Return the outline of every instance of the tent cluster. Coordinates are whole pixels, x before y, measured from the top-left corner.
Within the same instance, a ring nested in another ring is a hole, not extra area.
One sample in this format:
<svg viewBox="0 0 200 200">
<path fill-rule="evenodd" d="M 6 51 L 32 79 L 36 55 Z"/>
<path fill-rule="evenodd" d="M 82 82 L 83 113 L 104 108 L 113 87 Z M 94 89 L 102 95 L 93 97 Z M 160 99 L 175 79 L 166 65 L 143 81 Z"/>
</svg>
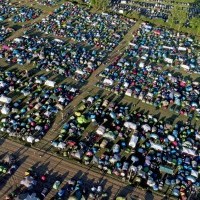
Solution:
<svg viewBox="0 0 200 200">
<path fill-rule="evenodd" d="M 76 80 L 85 81 L 95 69 L 99 67 L 103 60 L 106 55 L 102 54 L 102 53 L 95 50 L 87 50 L 87 48 L 73 44 L 68 43 L 58 39 L 54 39 L 52 40 L 35 36 L 24 36 L 19 38 L 15 38 L 10 44 L 2 46 L 2 50 L 0 52 L 0 57 L 5 57 L 7 62 L 13 64 L 11 63 L 16 63 L 22 65 L 26 63 L 28 64 L 31 62 L 35 63 L 37 68 L 41 69 L 45 69 L 47 71 L 52 71 L 65 76 L 74 78 Z"/>
<path fill-rule="evenodd" d="M 155 18 L 159 18 L 164 20 L 165 21 L 167 20 L 171 10 L 173 6 L 171 5 L 164 4 L 159 2 L 159 3 L 142 2 L 138 1 L 131 1 L 131 3 L 121 0 L 112 0 L 112 2 L 111 9 L 116 12 L 122 13 L 125 12 L 127 13 L 136 12 L 139 14 L 152 19 Z"/>
<path fill-rule="evenodd" d="M 99 168 L 108 173 L 113 174 L 131 181 L 135 181 L 135 177 L 140 180 L 143 185 L 151 187 L 154 191 L 163 190 L 164 186 L 168 186 L 172 187 L 172 194 L 176 196 L 187 196 L 186 192 L 188 187 L 192 185 L 196 187 L 200 187 L 199 170 L 199 159 L 200 131 L 186 124 L 177 124 L 173 127 L 169 124 L 165 123 L 153 116 L 140 113 L 136 111 L 130 112 L 129 108 L 125 106 L 116 104 L 107 100 L 100 99 L 97 95 L 83 100 L 78 109 L 71 117 L 69 121 L 65 123 L 57 139 L 51 143 L 52 145 L 62 151 L 64 156 L 70 156 L 81 161 L 86 164 L 95 163 Z M 96 132 L 87 133 L 86 130 L 90 121 L 92 126 L 96 126 Z"/>
<path fill-rule="evenodd" d="M 21 6 L 23 7 L 18 8 L 15 14 L 12 18 L 12 21 L 16 23 L 21 22 L 30 21 L 28 20 L 34 19 L 38 17 L 39 17 L 42 12 L 40 9 L 30 8 L 32 7 Z"/>
<path fill-rule="evenodd" d="M 8 37 L 9 37 L 14 30 L 15 29 L 9 28 L 4 27 L 6 26 L 0 26 L 0 43 L 1 43 Z"/>
<path fill-rule="evenodd" d="M 190 19 L 194 17 L 199 17 L 200 15 L 200 8 L 198 4 L 198 2 L 194 3 L 193 4 L 189 6 L 188 11 L 188 18 Z"/>
<path fill-rule="evenodd" d="M 0 126 L 0 131 L 8 134 L 12 137 L 16 137 L 26 141 L 26 142 L 31 143 L 38 142 L 45 134 L 51 126 L 55 116 L 57 112 L 64 109 L 73 99 L 78 93 L 78 90 L 68 85 L 64 84 L 57 86 L 54 81 L 48 80 L 46 76 L 32 77 L 25 78 L 20 72 L 16 73 L 9 72 L 5 72 L 1 74 L 0 89 L 2 93 L 0 97 L 0 105 L 1 113 L 5 116 L 1 119 Z M 21 96 L 17 101 L 8 97 L 15 93 Z M 23 99 L 26 99 L 26 102 L 23 102 Z"/>
<path fill-rule="evenodd" d="M 169 107 L 173 110 L 177 107 L 177 112 L 183 114 L 188 115 L 190 111 L 197 110 L 199 113 L 200 86 L 198 81 L 191 80 L 179 75 L 173 75 L 170 69 L 163 70 L 162 66 L 167 62 L 169 62 L 173 65 L 183 67 L 198 73 L 199 69 L 200 59 L 196 57 L 195 48 L 192 47 L 192 40 L 184 35 L 171 38 L 168 38 L 168 34 L 173 35 L 170 31 L 168 33 L 156 28 L 149 32 L 147 32 L 147 27 L 153 28 L 144 24 L 143 24 L 141 28 L 133 41 L 122 57 L 118 58 L 99 75 L 103 77 L 103 80 L 97 84 L 98 87 L 105 88 L 118 94 L 125 94 L 140 99 L 144 102 L 151 104 L 157 107 Z M 170 41 L 175 44 L 173 46 L 166 46 L 165 41 L 170 45 Z M 178 46 L 176 44 L 180 37 L 180 42 Z M 162 37 L 162 46 L 159 42 Z M 187 45 L 191 46 L 190 48 L 185 46 Z M 174 105 L 173 108 L 169 106 Z"/>
<path fill-rule="evenodd" d="M 16 7 L 9 4 L 9 0 L 3 0 L 1 1 L 0 2 L 0 22 L 3 21 L 9 17 L 14 14 L 16 14 L 17 9 Z"/>
<path fill-rule="evenodd" d="M 100 76 L 104 77 L 102 82 L 96 83 L 98 87 L 104 88 L 117 94 L 123 94 L 139 99 L 148 104 L 154 105 L 156 107 L 162 107 L 167 108 L 180 114 L 183 114 L 187 116 L 195 111 L 199 112 L 199 108 L 200 102 L 199 100 L 200 96 L 199 92 L 200 88 L 199 82 L 196 81 L 186 80 L 182 77 L 177 77 L 172 75 L 169 70 L 161 70 L 160 66 L 152 64 L 145 66 L 144 63 L 138 62 L 132 62 L 125 60 L 127 59 L 122 58 L 115 64 L 111 65 L 104 70 L 100 75 Z"/>
<path fill-rule="evenodd" d="M 112 51 L 118 44 L 129 29 L 135 23 L 133 20 L 125 19 L 121 17 L 104 13 L 100 14 L 95 14 L 91 13 L 87 10 L 83 9 L 81 6 L 77 5 L 67 2 L 54 11 L 53 13 L 49 15 L 40 22 L 34 25 L 38 30 L 43 32 L 47 34 L 52 34 L 56 36 L 64 37 L 68 37 L 78 42 L 82 42 L 90 45 L 100 47 L 107 51 Z"/>
</svg>

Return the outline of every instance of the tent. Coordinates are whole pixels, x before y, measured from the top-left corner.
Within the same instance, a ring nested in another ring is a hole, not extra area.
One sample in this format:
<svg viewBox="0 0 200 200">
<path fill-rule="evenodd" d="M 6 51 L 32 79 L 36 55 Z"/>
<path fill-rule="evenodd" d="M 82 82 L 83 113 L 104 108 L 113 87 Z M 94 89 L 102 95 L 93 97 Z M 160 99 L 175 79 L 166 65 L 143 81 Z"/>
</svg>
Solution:
<svg viewBox="0 0 200 200">
<path fill-rule="evenodd" d="M 163 151 L 163 146 L 159 144 L 154 144 L 156 143 L 151 142 L 151 148 L 152 148 L 159 151 Z"/>
<path fill-rule="evenodd" d="M 124 126 L 129 129 L 136 130 L 137 129 L 137 125 L 131 122 L 126 122 L 125 121 Z"/>
<path fill-rule="evenodd" d="M 173 63 L 173 59 L 168 58 L 164 58 L 164 61 L 170 64 L 172 64 Z"/>
<path fill-rule="evenodd" d="M 96 132 L 98 135 L 103 135 L 105 132 L 106 128 L 103 126 L 99 126 Z"/>
<path fill-rule="evenodd" d="M 180 67 L 181 67 L 185 70 L 189 70 L 191 68 L 187 65 L 181 64 Z"/>
<path fill-rule="evenodd" d="M 195 151 L 195 150 L 189 148 L 183 147 L 182 152 L 183 153 L 194 156 L 198 156 L 197 155 Z"/>
<path fill-rule="evenodd" d="M 133 135 L 132 136 L 130 140 L 129 145 L 130 146 L 133 148 L 135 148 L 135 147 L 137 143 L 139 138 L 137 136 Z"/>
<path fill-rule="evenodd" d="M 51 87 L 55 87 L 56 82 L 48 80 L 46 80 L 45 83 L 45 85 Z"/>
<path fill-rule="evenodd" d="M 3 106 L 1 110 L 1 113 L 5 115 L 7 115 L 10 111 L 10 109 L 8 107 L 4 106 Z"/>
<path fill-rule="evenodd" d="M 143 130 L 146 132 L 151 131 L 151 127 L 147 124 L 143 124 L 145 125 L 142 125 Z"/>
<path fill-rule="evenodd" d="M 160 165 L 159 170 L 162 172 L 173 175 L 174 173 L 174 169 L 171 168 L 167 166 Z"/>
<path fill-rule="evenodd" d="M 110 86 L 114 84 L 114 81 L 111 79 L 104 79 L 103 83 L 107 85 L 111 85 Z"/>
<path fill-rule="evenodd" d="M 28 141 L 26 142 L 33 143 L 35 139 L 33 136 L 28 136 L 26 140 Z"/>
<path fill-rule="evenodd" d="M 86 118 L 82 115 L 79 117 L 77 117 L 77 121 L 79 124 L 83 124 L 88 122 Z"/>
<path fill-rule="evenodd" d="M 125 95 L 130 96 L 131 98 L 132 94 L 132 90 L 131 89 L 127 89 L 127 92 L 126 90 Z"/>
<path fill-rule="evenodd" d="M 7 97 L 2 95 L 1 97 L 0 95 L 0 102 L 7 103 L 9 103 L 13 100 L 11 98 Z"/>
</svg>

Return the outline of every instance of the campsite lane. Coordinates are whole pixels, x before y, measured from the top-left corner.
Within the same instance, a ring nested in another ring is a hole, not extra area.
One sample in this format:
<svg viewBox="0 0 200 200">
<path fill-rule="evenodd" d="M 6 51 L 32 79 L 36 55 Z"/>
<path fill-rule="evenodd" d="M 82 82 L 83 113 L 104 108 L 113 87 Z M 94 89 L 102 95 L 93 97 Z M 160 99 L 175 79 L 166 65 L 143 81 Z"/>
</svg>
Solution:
<svg viewBox="0 0 200 200">
<path fill-rule="evenodd" d="M 94 172 L 93 170 L 85 166 L 80 166 L 77 162 L 77 165 L 71 163 L 56 157 L 53 155 L 46 152 L 45 151 L 43 155 L 36 150 L 32 148 L 26 147 L 17 143 L 7 140 L 1 139 L 1 155 L 8 152 L 16 154 L 14 155 L 19 155 L 18 158 L 20 166 L 13 176 L 8 180 L 6 184 L 2 186 L 0 193 L 1 199 L 18 184 L 23 179 L 25 171 L 30 167 L 34 165 L 36 168 L 39 167 L 40 173 L 45 172 L 46 169 L 50 170 L 52 175 L 48 185 L 50 188 L 55 181 L 57 176 L 61 175 L 64 179 L 63 184 L 66 183 L 66 180 L 73 177 L 77 178 L 82 177 L 82 179 L 86 181 L 86 185 L 90 186 L 93 182 L 94 183 L 99 180 L 104 185 L 104 189 L 108 191 L 111 195 L 112 200 L 118 193 L 121 195 L 125 195 L 129 194 L 130 196 L 134 195 L 141 199 L 145 199 L 145 192 L 138 188 L 138 189 L 133 190 L 133 187 L 124 185 L 124 183 L 107 176 L 103 176 L 103 174 Z M 56 191 L 52 190 L 45 199 L 50 199 L 55 195 Z M 154 199 L 159 200 L 162 198 L 155 196 Z"/>
</svg>

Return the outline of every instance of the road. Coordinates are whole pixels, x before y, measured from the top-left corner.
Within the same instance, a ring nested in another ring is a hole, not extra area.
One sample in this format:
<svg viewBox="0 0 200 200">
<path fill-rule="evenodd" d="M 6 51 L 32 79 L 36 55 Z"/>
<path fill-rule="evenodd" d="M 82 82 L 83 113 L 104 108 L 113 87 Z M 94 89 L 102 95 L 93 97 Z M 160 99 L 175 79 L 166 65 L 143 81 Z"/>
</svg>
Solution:
<svg viewBox="0 0 200 200">
<path fill-rule="evenodd" d="M 23 179 L 25 171 L 30 167 L 35 166 L 41 174 L 48 169 L 50 172 L 49 183 L 48 187 L 53 184 L 57 177 L 62 177 L 63 179 L 62 185 L 64 185 L 68 179 L 73 177 L 76 178 L 82 178 L 86 183 L 89 187 L 98 181 L 101 182 L 105 190 L 109 193 L 110 197 L 109 199 L 114 199 L 117 194 L 124 195 L 128 195 L 129 197 L 134 195 L 138 197 L 138 199 L 145 200 L 145 192 L 140 189 L 135 189 L 118 180 L 98 172 L 98 173 L 92 169 L 86 166 L 81 166 L 78 162 L 77 164 L 73 164 L 67 161 L 57 157 L 52 154 L 48 153 L 40 152 L 32 148 L 24 146 L 18 143 L 5 139 L 0 139 L 0 156 L 6 153 L 12 153 L 17 156 L 19 167 L 12 177 L 9 178 L 6 184 L 0 184 L 0 196 L 2 200 L 7 193 L 13 190 L 15 186 L 19 184 L 22 179 Z M 56 192 L 55 190 L 51 190 L 45 199 L 50 199 L 54 196 Z M 153 200 L 161 200 L 161 198 L 156 196 Z"/>
</svg>

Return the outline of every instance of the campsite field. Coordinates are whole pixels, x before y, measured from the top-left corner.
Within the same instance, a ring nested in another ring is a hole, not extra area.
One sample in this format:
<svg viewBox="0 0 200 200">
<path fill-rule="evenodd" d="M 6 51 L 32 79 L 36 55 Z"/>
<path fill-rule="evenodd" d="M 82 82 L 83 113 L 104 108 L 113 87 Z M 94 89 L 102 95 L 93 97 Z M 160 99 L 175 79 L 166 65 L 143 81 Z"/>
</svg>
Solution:
<svg viewBox="0 0 200 200">
<path fill-rule="evenodd" d="M 67 122 L 81 104 L 82 100 L 86 99 L 90 96 L 99 95 L 102 99 L 107 99 L 118 104 L 122 104 L 128 106 L 133 113 L 135 111 L 154 116 L 160 121 L 166 122 L 174 126 L 179 122 L 184 123 L 188 121 L 189 116 L 184 115 L 169 109 L 165 109 L 148 104 L 134 97 L 128 97 L 123 93 L 117 95 L 113 92 L 97 87 L 97 84 L 103 80 L 99 75 L 110 65 L 114 64 L 118 57 L 123 57 L 128 48 L 129 44 L 133 39 L 133 33 L 136 33 L 143 21 L 137 20 L 129 29 L 127 33 L 122 37 L 123 39 L 114 47 L 112 52 L 105 51 L 105 55 L 101 64 L 87 76 L 84 81 L 82 77 L 77 79 L 71 76 L 65 77 L 55 71 L 48 70 L 44 68 L 35 68 L 35 62 L 19 64 L 6 62 L 6 58 L 0 58 L 0 63 L 1 75 L 6 71 L 21 72 L 26 70 L 31 72 L 28 77 L 22 78 L 26 83 L 20 88 L 25 88 L 28 84 L 31 89 L 32 86 L 29 81 L 32 78 L 44 75 L 51 81 L 55 81 L 55 85 L 59 88 L 61 84 L 65 84 L 80 91 L 76 93 L 70 93 L 73 98 L 64 105 L 62 110 L 52 114 L 52 121 L 48 122 L 49 127 L 48 131 L 43 134 L 39 141 L 33 144 L 27 143 L 26 139 L 10 137 L 8 133 L 1 132 L 2 139 L 0 141 L 0 153 L 1 157 L 7 153 L 14 153 L 19 161 L 19 167 L 12 177 L 7 180 L 1 177 L 4 182 L 0 185 L 0 197 L 3 198 L 14 189 L 14 186 L 19 184 L 25 172 L 29 167 L 34 166 L 42 173 L 47 169 L 51 171 L 51 180 L 47 183 L 50 189 L 58 176 L 62 178 L 62 187 L 69 178 L 83 179 L 89 188 L 99 180 L 109 195 L 109 199 L 114 199 L 118 196 L 125 196 L 129 199 L 135 199 L 148 200 L 150 199 L 159 200 L 163 199 L 163 195 L 159 193 L 151 194 L 138 188 L 131 186 L 127 186 L 127 182 L 122 181 L 122 179 L 115 176 L 108 175 L 102 172 L 99 173 L 98 168 L 90 165 L 88 166 L 83 165 L 73 160 L 64 158 L 52 147 L 51 142 L 58 138 L 61 130 L 64 123 Z M 11 0 L 12 5 L 18 6 L 23 5 L 27 5 L 42 11 L 38 17 L 22 23 L 15 23 L 11 21 L 12 15 L 2 23 L 5 27 L 15 28 L 11 35 L 4 40 L 5 44 L 9 44 L 13 39 L 22 37 L 24 33 L 31 36 L 38 36 L 38 38 L 48 38 L 52 40 L 56 38 L 65 42 L 84 47 L 89 52 L 93 50 L 100 51 L 95 45 L 92 47 L 83 42 L 80 43 L 70 38 L 64 38 L 50 33 L 48 34 L 40 32 L 34 25 L 50 14 L 64 2 L 64 0 L 59 1 L 56 6 L 47 6 L 41 5 L 35 1 L 19 1 Z M 170 68 L 163 66 L 162 70 L 169 70 L 173 75 L 178 76 L 180 75 L 188 79 L 199 83 L 200 77 L 198 73 L 188 72 L 182 69 Z M 28 96 L 23 96 L 19 91 L 8 93 L 10 98 L 15 102 L 23 98 L 22 104 L 22 108 L 27 107 L 26 103 L 30 100 Z M 191 126 L 199 130 L 200 124 L 196 111 L 191 121 Z M 57 191 L 51 189 L 45 199 L 53 199 Z M 90 124 L 83 133 L 87 132 L 91 133 L 96 131 L 96 127 Z M 38 92 L 43 99 L 43 92 L 50 89 L 43 84 Z M 167 195 L 171 196 L 171 188 L 166 189 Z M 22 118 L 23 119 L 29 116 L 30 112 L 26 112 Z M 34 94 L 38 90 L 29 90 Z M 5 118 L 5 115 L 0 115 L 0 119 Z M 92 9 L 92 13 L 99 12 Z M 34 112 L 39 111 L 36 108 Z M 100 151 L 99 155 L 104 152 Z M 52 95 L 54 91 L 52 88 Z"/>
</svg>

